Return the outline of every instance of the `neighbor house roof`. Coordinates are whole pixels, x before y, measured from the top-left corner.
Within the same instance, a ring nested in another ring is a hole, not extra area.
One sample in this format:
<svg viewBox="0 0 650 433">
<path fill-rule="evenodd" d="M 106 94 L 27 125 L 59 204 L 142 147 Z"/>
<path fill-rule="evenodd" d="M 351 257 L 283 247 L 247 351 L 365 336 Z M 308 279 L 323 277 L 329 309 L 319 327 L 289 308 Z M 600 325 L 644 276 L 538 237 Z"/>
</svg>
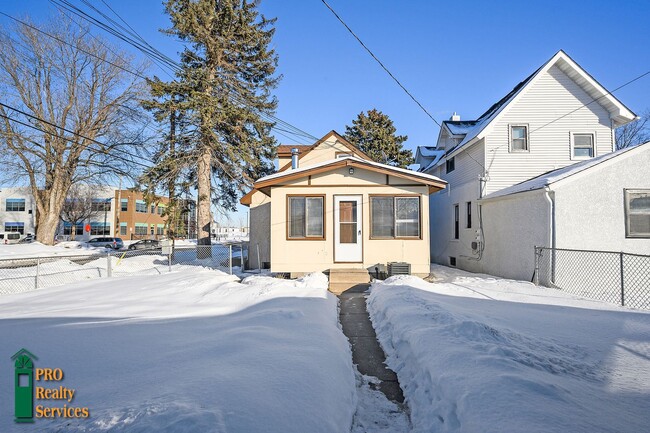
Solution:
<svg viewBox="0 0 650 433">
<path fill-rule="evenodd" d="M 646 150 L 650 150 L 650 142 L 632 147 L 627 148 L 612 152 L 545 173 L 538 176 L 490 194 L 482 198 L 482 200 L 488 200 L 511 195 L 545 188 L 560 181 L 600 165 L 610 160 L 626 155 L 632 156 L 631 152 L 637 152 Z"/>
<path fill-rule="evenodd" d="M 595 100 L 608 110 L 615 123 L 615 127 L 623 125 L 635 119 L 636 115 L 608 91 L 570 57 L 564 51 L 560 50 L 548 61 L 515 87 L 506 95 L 493 105 L 475 121 L 447 121 L 443 123 L 452 134 L 466 134 L 462 141 L 457 145 L 447 150 L 446 155 L 451 156 L 463 148 L 474 143 L 483 138 L 510 104 L 515 101 L 536 81 L 543 71 L 547 71 L 550 67 L 557 66 L 581 87 Z"/>
<path fill-rule="evenodd" d="M 447 182 L 434 176 L 410 170 L 379 163 L 352 156 L 346 156 L 339 158 L 326 161 L 308 166 L 276 173 L 262 178 L 255 182 L 254 188 L 263 192 L 268 195 L 268 189 L 283 182 L 315 174 L 331 171 L 343 167 L 353 167 L 386 174 L 397 177 L 411 180 L 415 182 L 427 185 L 438 190 L 446 187 Z"/>
<path fill-rule="evenodd" d="M 297 149 L 299 154 L 303 153 L 309 150 L 313 146 L 302 144 L 298 144 L 294 145 L 279 145 L 276 151 L 278 157 L 290 157 L 293 149 Z"/>
</svg>

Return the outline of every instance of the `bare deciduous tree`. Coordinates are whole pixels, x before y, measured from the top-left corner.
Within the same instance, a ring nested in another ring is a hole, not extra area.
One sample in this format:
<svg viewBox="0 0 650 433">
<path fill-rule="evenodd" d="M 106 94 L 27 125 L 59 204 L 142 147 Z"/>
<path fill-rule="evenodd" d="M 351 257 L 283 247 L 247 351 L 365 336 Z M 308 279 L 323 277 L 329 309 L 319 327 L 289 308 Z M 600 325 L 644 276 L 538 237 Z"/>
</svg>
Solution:
<svg viewBox="0 0 650 433">
<path fill-rule="evenodd" d="M 141 141 L 141 131 L 133 127 L 139 115 L 139 100 L 143 90 L 141 75 L 143 66 L 136 67 L 137 75 L 124 71 L 134 69 L 129 57 L 90 34 L 63 16 L 56 16 L 47 23 L 39 26 L 56 38 L 49 38 L 38 32 L 35 24 L 21 24 L 3 31 L 0 37 L 0 138 L 0 156 L 4 168 L 5 180 L 13 175 L 13 182 L 29 184 L 36 203 L 36 228 L 38 240 L 46 244 L 52 244 L 62 208 L 71 185 L 81 182 L 86 183 L 108 178 L 114 173 L 132 175 L 137 164 L 139 148 L 133 145 Z"/>
<path fill-rule="evenodd" d="M 67 197 L 62 207 L 60 217 L 63 222 L 71 224 L 71 241 L 75 238 L 77 224 L 82 223 L 90 219 L 96 211 L 93 208 L 93 194 L 91 189 L 84 185 L 75 184 L 70 187 Z"/>
<path fill-rule="evenodd" d="M 638 119 L 623 126 L 616 129 L 616 148 L 621 149 L 650 141 L 650 110 L 647 110 L 641 114 Z"/>
</svg>

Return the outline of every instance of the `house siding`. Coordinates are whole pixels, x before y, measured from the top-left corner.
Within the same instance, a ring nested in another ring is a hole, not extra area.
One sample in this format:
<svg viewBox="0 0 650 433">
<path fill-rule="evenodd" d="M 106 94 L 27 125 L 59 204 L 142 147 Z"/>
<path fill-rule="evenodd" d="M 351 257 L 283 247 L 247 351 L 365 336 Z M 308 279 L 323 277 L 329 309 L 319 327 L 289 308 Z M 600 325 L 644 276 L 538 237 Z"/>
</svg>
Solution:
<svg viewBox="0 0 650 433">
<path fill-rule="evenodd" d="M 271 263 L 271 252 L 270 248 L 271 230 L 271 198 L 256 190 L 251 199 L 250 212 L 250 218 L 249 243 L 250 247 L 249 254 L 249 262 L 248 266 L 251 268 L 262 268 L 265 262 Z"/>
<path fill-rule="evenodd" d="M 595 137 L 595 150 L 596 156 L 613 151 L 613 138 L 610 116 L 607 110 L 599 104 L 591 103 L 593 99 L 567 75 L 555 65 L 539 77 L 518 100 L 513 102 L 501 118 L 497 120 L 486 139 L 487 168 L 489 173 L 489 180 L 486 186 L 486 195 L 541 174 L 577 162 L 571 159 L 571 133 L 593 133 Z M 528 124 L 529 138 L 529 153 L 509 153 L 509 128 L 511 124 Z"/>
</svg>

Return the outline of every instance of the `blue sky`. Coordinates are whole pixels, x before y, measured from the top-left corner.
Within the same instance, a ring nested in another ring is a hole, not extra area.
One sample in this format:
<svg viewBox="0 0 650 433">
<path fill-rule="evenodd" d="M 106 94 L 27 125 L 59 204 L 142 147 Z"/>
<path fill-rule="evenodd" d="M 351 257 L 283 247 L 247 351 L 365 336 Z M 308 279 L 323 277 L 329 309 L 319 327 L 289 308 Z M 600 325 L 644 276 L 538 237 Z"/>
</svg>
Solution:
<svg viewBox="0 0 650 433">
<path fill-rule="evenodd" d="M 464 120 L 476 118 L 560 49 L 564 50 L 610 91 L 650 69 L 650 33 L 646 28 L 650 15 L 650 2 L 638 0 L 621 2 L 601 1 L 440 1 L 327 0 L 334 9 L 439 122 L 457 111 Z M 433 145 L 439 129 L 383 71 L 319 0 L 263 0 L 260 7 L 267 16 L 278 18 L 274 46 L 279 55 L 279 71 L 284 77 L 276 92 L 279 102 L 276 116 L 318 137 L 333 129 L 342 133 L 359 112 L 376 107 L 394 120 L 398 133 L 408 135 L 407 148 L 414 149 L 419 145 Z M 170 25 L 160 0 L 105 0 L 151 44 L 175 58 L 178 44 L 157 32 Z M 637 114 L 650 107 L 650 75 L 614 93 L 617 97 Z M 1 2 L 0 11 L 16 16 L 30 14 L 37 20 L 56 10 L 47 0 Z M 281 143 L 293 143 L 284 137 L 277 137 Z M 97 6 L 107 9 L 97 0 Z M 162 74 L 152 67 L 152 73 Z"/>
</svg>

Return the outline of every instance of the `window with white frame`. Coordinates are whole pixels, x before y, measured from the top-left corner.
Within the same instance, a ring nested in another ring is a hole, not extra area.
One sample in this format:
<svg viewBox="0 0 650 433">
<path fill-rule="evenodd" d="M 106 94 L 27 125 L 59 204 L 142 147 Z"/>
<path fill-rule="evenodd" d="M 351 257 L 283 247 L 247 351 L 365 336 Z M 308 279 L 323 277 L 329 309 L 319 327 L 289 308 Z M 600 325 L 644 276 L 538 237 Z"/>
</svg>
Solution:
<svg viewBox="0 0 650 433">
<path fill-rule="evenodd" d="M 287 236 L 288 239 L 324 239 L 324 196 L 287 196 L 287 215 L 288 213 Z"/>
<path fill-rule="evenodd" d="M 591 158 L 595 156 L 594 147 L 594 134 L 588 133 L 573 133 L 572 136 L 572 144 L 571 155 L 572 159 L 587 159 Z"/>
<path fill-rule="evenodd" d="M 625 189 L 625 208 L 626 230 L 626 236 L 632 238 L 650 238 L 650 189 Z"/>
<path fill-rule="evenodd" d="M 525 125 L 510 125 L 510 152 L 529 152 L 528 133 L 528 127 Z"/>
<path fill-rule="evenodd" d="M 375 239 L 390 238 L 420 238 L 420 196 L 370 196 L 370 204 L 371 232 L 370 237 Z"/>
</svg>

